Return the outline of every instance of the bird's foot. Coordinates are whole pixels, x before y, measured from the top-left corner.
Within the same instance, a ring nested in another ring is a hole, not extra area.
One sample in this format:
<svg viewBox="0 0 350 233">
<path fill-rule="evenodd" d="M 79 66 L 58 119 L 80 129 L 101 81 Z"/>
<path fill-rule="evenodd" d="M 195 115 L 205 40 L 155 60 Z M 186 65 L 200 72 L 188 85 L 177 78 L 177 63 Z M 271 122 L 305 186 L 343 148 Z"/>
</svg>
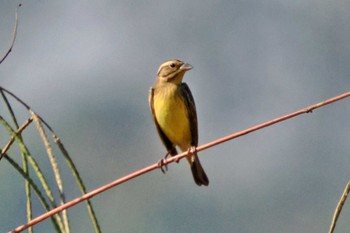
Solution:
<svg viewBox="0 0 350 233">
<path fill-rule="evenodd" d="M 168 171 L 167 162 L 167 158 L 170 154 L 171 153 L 167 153 L 164 157 L 165 158 L 161 159 L 158 163 L 158 166 L 165 175 L 166 171 Z"/>
<path fill-rule="evenodd" d="M 194 154 L 197 153 L 197 149 L 196 146 L 191 146 L 187 151 L 188 155 Z"/>
</svg>

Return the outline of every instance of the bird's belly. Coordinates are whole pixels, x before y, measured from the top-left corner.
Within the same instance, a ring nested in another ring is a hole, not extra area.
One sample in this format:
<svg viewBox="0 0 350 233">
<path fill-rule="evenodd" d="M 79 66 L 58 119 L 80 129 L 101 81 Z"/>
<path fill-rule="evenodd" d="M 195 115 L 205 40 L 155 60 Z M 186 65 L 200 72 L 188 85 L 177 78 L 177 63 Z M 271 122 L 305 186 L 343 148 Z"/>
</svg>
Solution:
<svg viewBox="0 0 350 233">
<path fill-rule="evenodd" d="M 156 118 L 160 127 L 165 134 L 172 143 L 181 147 L 189 147 L 190 141 L 190 129 L 187 109 L 182 99 L 176 96 L 172 96 L 167 98 L 156 98 L 154 103 L 156 107 L 155 108 L 155 112 Z"/>
</svg>

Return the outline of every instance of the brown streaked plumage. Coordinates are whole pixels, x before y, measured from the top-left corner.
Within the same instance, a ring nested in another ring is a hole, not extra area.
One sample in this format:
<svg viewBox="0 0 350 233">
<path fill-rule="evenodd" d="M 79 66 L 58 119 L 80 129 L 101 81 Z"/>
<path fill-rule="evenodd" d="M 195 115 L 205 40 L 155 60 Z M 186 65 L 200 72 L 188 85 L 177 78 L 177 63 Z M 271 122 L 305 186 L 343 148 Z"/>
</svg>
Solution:
<svg viewBox="0 0 350 233">
<path fill-rule="evenodd" d="M 150 109 L 159 135 L 169 154 L 173 156 L 177 154 L 176 145 L 183 151 L 194 150 L 198 145 L 198 127 L 195 103 L 190 90 L 186 83 L 181 82 L 186 71 L 191 70 L 193 66 L 176 59 L 165 61 L 159 68 L 157 74 L 157 79 L 150 91 L 149 98 Z M 201 165 L 195 149 L 193 154 L 187 158 L 190 165 L 194 180 L 197 185 L 208 185 L 209 181 Z"/>
</svg>

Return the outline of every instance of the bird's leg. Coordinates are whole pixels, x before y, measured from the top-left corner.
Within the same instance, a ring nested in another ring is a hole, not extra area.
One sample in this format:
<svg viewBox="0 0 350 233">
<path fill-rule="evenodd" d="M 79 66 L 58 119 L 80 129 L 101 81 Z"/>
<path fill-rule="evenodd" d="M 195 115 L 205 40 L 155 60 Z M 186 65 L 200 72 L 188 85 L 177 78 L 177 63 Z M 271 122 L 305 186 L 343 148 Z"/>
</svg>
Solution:
<svg viewBox="0 0 350 233">
<path fill-rule="evenodd" d="M 165 157 L 158 162 L 158 166 L 165 175 L 166 171 L 168 171 L 167 162 L 167 158 L 170 154 L 169 152 L 164 156 Z M 163 168 L 164 166 L 165 168 L 165 169 Z"/>
<path fill-rule="evenodd" d="M 188 148 L 190 149 L 187 150 L 187 154 L 189 154 L 186 156 L 189 156 L 197 153 L 197 149 L 196 146 L 192 146 Z M 191 157 L 191 160 L 194 160 L 195 157 Z"/>
</svg>

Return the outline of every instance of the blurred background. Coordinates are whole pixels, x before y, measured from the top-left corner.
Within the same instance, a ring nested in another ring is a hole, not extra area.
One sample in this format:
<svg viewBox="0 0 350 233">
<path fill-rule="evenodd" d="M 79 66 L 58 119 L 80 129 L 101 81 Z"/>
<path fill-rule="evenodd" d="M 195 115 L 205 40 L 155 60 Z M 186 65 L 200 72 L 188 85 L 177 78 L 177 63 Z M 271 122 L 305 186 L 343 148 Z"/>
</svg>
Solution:
<svg viewBox="0 0 350 233">
<path fill-rule="evenodd" d="M 196 102 L 199 121 L 199 140 L 201 144 L 324 100 L 350 90 L 350 2 L 345 0 L 325 1 L 308 0 L 298 1 L 204 1 L 200 0 L 154 1 L 43 1 L 25 1 L 19 11 L 19 24 L 17 37 L 12 53 L 0 66 L 0 85 L 10 90 L 24 100 L 52 126 L 72 156 L 89 191 L 157 161 L 165 155 L 165 149 L 158 138 L 148 107 L 148 89 L 153 84 L 159 64 L 170 58 L 182 59 L 195 67 L 185 75 L 185 81 L 190 87 Z M 187 163 L 171 164 L 166 175 L 157 170 L 133 180 L 91 199 L 104 232 L 235 232 L 239 233 L 302 232 L 327 232 L 336 205 L 350 176 L 350 99 L 346 99 L 315 111 L 228 142 L 200 153 L 200 158 L 210 180 L 210 187 L 199 187 L 195 185 Z M 25 223 L 24 181 L 3 159 L 0 164 L 0 232 L 6 232 Z M 17 1 L 2 0 L 0 4 L 0 56 L 4 55 L 11 43 Z M 69 210 L 73 232 L 93 232 L 85 206 L 81 204 Z M 51 170 L 38 135 L 34 126 L 23 136 L 37 158 L 43 157 L 41 165 Z M 72 177 L 61 158 L 65 189 L 70 200 L 80 195 Z M 346 202 L 336 232 L 346 232 L 349 228 L 350 207 Z M 50 219 L 36 226 L 37 232 L 53 232 Z M 8 141 L 8 135 L 1 131 L 1 147 Z M 34 210 L 34 217 L 44 212 L 38 203 Z M 22 111 L 23 120 L 29 116 Z M 12 156 L 21 156 L 13 151 Z M 2 116 L 5 109 L 0 109 Z"/>
</svg>

